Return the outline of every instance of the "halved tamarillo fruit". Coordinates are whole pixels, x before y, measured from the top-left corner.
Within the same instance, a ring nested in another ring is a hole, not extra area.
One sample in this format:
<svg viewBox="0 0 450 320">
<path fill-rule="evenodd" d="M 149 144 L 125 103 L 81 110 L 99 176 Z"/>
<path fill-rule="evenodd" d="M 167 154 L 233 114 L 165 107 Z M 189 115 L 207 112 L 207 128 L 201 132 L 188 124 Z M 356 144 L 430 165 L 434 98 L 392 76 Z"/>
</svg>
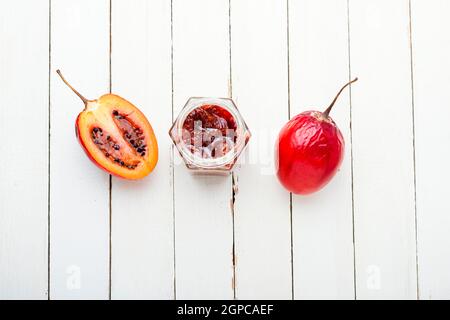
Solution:
<svg viewBox="0 0 450 320">
<path fill-rule="evenodd" d="M 85 108 L 77 117 L 75 126 L 77 138 L 88 156 L 98 167 L 113 175 L 127 179 L 139 179 L 148 175 L 155 168 L 158 158 L 158 150 L 157 141 L 150 123 L 142 112 L 132 104 L 119 96 L 112 94 L 106 94 L 95 100 L 89 100 L 84 97 L 66 81 L 61 72 L 57 70 L 58 74 L 66 85 L 83 101 Z"/>
</svg>

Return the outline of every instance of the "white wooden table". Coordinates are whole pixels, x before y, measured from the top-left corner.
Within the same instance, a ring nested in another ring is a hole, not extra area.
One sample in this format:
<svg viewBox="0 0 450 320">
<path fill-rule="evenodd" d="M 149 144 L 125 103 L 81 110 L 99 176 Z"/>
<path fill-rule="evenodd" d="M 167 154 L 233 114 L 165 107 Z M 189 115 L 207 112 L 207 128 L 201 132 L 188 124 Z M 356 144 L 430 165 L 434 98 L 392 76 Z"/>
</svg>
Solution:
<svg viewBox="0 0 450 320">
<path fill-rule="evenodd" d="M 0 0 L 0 299 L 132 298 L 295 299 L 325 298 L 358 299 L 411 299 L 450 298 L 450 125 L 450 0 L 103 0 Z M 83 106 L 56 76 L 57 67 L 86 96 L 94 99 L 110 90 L 132 101 L 146 113 L 156 132 L 160 147 L 160 159 L 154 174 L 135 183 L 112 178 L 92 165 L 79 147 L 74 137 L 74 120 Z M 346 138 L 346 155 L 340 172 L 324 190 L 310 197 L 291 196 L 282 189 L 273 173 L 273 143 L 278 131 L 289 117 L 312 107 L 323 110 L 339 87 L 355 75 L 361 79 L 337 103 L 332 114 Z M 167 130 L 189 96 L 232 96 L 254 133 L 242 163 L 231 177 L 191 177 L 173 148 Z"/>
</svg>

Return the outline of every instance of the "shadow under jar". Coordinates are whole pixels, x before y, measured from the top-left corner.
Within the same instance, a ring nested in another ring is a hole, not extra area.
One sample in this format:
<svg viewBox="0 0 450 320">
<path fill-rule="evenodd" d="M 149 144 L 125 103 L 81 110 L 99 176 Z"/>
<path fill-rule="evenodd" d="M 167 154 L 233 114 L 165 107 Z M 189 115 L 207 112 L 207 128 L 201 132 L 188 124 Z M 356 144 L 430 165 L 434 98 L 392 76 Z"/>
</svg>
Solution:
<svg viewBox="0 0 450 320">
<path fill-rule="evenodd" d="M 231 98 L 201 98 L 193 97 L 188 100 L 170 129 L 169 133 L 177 149 L 185 163 L 188 169 L 195 173 L 218 175 L 225 175 L 231 172 L 239 156 L 242 152 L 250 139 L 251 134 L 242 116 Z"/>
</svg>

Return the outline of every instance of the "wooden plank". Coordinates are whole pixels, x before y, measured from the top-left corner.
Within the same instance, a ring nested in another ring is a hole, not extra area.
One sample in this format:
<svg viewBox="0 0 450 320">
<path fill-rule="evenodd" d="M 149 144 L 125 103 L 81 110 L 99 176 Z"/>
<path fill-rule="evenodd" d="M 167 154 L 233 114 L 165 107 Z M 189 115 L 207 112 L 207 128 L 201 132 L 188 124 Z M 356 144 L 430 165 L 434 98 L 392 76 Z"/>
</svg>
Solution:
<svg viewBox="0 0 450 320">
<path fill-rule="evenodd" d="M 195 299 L 199 298 L 226 299 L 233 297 L 233 267 L 232 263 L 233 231 L 231 208 L 231 177 L 194 176 L 189 173 L 178 155 L 175 151 L 174 185 L 175 197 L 175 215 L 176 299 Z M 173 48 L 174 116 L 176 117 L 190 96 L 199 96 L 228 97 L 229 67 L 229 43 L 228 0 L 217 1 L 199 0 L 188 1 L 173 0 Z"/>
<path fill-rule="evenodd" d="M 52 61 L 51 84 L 51 205 L 50 290 L 50 297 L 56 299 L 75 299 L 108 298 L 109 292 L 109 176 L 91 163 L 76 141 L 74 133 L 74 123 L 78 114 L 83 108 L 82 102 L 64 85 L 55 72 L 58 67 L 63 71 L 67 79 L 88 98 L 94 99 L 109 91 L 109 1 L 59 1 L 53 0 L 51 10 L 51 57 Z"/>
<path fill-rule="evenodd" d="M 450 178 L 450 170 L 448 166 L 450 159 L 450 152 L 447 142 L 450 138 L 450 129 L 447 123 L 450 112 L 448 105 L 450 97 L 449 87 L 450 83 L 450 62 L 448 58 L 450 54 L 450 23 L 448 19 L 450 12 L 450 2 L 443 0 L 424 1 L 411 1 L 411 14 L 412 30 L 415 120 L 415 139 L 417 210 L 419 285 L 420 299 L 450 299 L 450 249 L 448 245 L 450 225 L 450 205 L 447 199 L 448 195 L 448 189 L 445 185 Z"/>
<path fill-rule="evenodd" d="M 4 45 L 0 51 L 0 94 L 2 98 L 0 105 L 0 135 L 3 139 L 0 148 L 3 164 L 0 169 L 0 299 L 46 299 L 48 278 L 47 261 L 48 174 L 48 76 L 49 10 L 47 1 L 23 1 L 0 1 L 0 8 L 0 42 Z"/>
<path fill-rule="evenodd" d="M 113 0 L 112 6 L 112 88 L 114 92 L 130 100 L 146 114 L 154 129 L 159 145 L 159 163 L 150 176 L 140 181 L 129 181 L 113 178 L 112 201 L 112 299 L 170 299 L 174 297 L 174 281 L 172 183 L 171 148 L 172 143 L 167 133 L 172 119 L 171 48 L 171 1 L 161 0 L 149 2 L 145 0 L 131 1 Z"/>
<path fill-rule="evenodd" d="M 353 141 L 354 185 L 355 242 L 357 298 L 410 299 L 416 298 L 416 265 L 413 144 L 409 25 L 409 8 L 407 0 L 399 1 L 350 1 L 349 13 L 350 31 L 350 50 L 352 75 L 359 76 L 360 80 L 354 87 L 352 94 L 352 119 Z"/>
<path fill-rule="evenodd" d="M 343 134 L 346 145 L 344 158 L 341 168 L 329 185 L 317 193 L 309 196 L 292 196 L 293 255 L 294 267 L 294 299 L 354 299 L 354 283 L 352 221 L 351 138 L 350 133 L 350 114 L 349 93 L 347 92 L 340 97 L 331 114 Z M 306 110 L 323 110 L 328 106 L 338 89 L 349 80 L 347 4 L 347 0 L 325 0 L 311 1 L 289 1 L 290 100 L 291 117 Z"/>
<path fill-rule="evenodd" d="M 290 217 L 290 194 L 281 188 L 274 175 L 273 164 L 274 141 L 280 127 L 286 122 L 288 113 L 287 40 L 287 10 L 285 1 L 267 0 L 252 0 L 250 1 L 231 1 L 231 31 L 232 83 L 233 97 L 253 134 L 246 157 L 242 162 L 242 167 L 235 173 L 236 188 L 234 213 L 235 219 L 236 274 L 236 298 L 241 299 L 290 299 L 292 295 Z M 255 199 L 255 195 L 265 195 Z M 265 77 L 260 73 L 263 68 L 264 72 Z"/>
</svg>

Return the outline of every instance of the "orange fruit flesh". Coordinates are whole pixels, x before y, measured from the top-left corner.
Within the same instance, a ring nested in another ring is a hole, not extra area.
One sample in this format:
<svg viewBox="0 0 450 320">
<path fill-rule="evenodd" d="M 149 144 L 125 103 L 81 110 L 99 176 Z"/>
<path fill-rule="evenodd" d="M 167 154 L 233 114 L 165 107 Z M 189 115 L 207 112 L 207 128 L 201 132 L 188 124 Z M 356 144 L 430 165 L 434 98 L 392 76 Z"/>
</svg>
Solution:
<svg viewBox="0 0 450 320">
<path fill-rule="evenodd" d="M 114 94 L 106 94 L 95 100 L 88 102 L 85 110 L 79 114 L 76 124 L 78 138 L 85 151 L 92 161 L 105 171 L 116 176 L 127 179 L 139 179 L 148 175 L 155 168 L 158 158 L 158 150 L 157 141 L 152 128 L 144 114 L 130 102 Z"/>
</svg>

